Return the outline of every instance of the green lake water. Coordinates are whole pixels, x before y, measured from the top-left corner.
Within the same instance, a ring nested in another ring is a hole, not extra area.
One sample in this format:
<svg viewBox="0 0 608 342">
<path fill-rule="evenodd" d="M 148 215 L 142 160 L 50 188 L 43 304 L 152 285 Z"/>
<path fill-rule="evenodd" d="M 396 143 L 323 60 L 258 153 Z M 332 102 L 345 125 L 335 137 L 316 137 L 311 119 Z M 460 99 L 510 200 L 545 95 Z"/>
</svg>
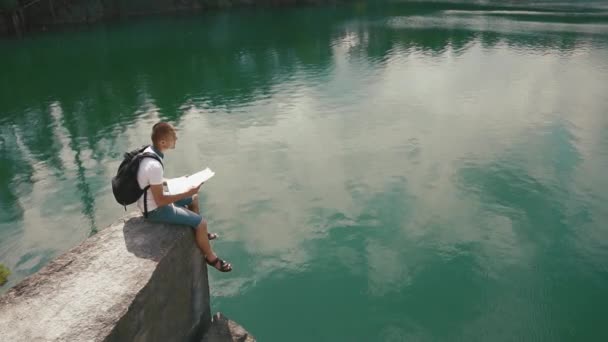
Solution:
<svg viewBox="0 0 608 342">
<path fill-rule="evenodd" d="M 217 175 L 202 187 L 201 204 L 211 230 L 222 235 L 214 245 L 219 255 L 232 262 L 235 269 L 230 275 L 210 270 L 213 308 L 238 321 L 262 341 L 607 341 L 608 306 L 608 7 L 604 1 L 544 2 L 460 3 L 418 3 L 218 12 L 204 15 L 146 19 L 28 36 L 22 40 L 0 40 L 0 261 L 13 271 L 4 291 L 125 213 L 111 195 L 110 182 L 124 152 L 148 142 L 151 125 L 162 119 L 178 127 L 178 148 L 166 155 L 166 177 L 176 177 L 209 165 Z"/>
</svg>

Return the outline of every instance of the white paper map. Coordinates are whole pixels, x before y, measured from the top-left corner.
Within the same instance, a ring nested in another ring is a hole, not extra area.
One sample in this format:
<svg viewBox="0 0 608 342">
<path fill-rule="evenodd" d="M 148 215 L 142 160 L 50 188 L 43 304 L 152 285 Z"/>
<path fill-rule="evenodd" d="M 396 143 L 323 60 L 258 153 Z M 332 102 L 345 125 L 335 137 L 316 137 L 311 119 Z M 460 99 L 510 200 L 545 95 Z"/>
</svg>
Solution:
<svg viewBox="0 0 608 342">
<path fill-rule="evenodd" d="M 188 176 L 178 177 L 180 178 L 167 179 L 167 190 L 169 194 L 179 194 L 183 193 L 187 191 L 192 187 L 198 186 L 209 179 L 214 176 L 214 172 L 208 168 Z"/>
</svg>

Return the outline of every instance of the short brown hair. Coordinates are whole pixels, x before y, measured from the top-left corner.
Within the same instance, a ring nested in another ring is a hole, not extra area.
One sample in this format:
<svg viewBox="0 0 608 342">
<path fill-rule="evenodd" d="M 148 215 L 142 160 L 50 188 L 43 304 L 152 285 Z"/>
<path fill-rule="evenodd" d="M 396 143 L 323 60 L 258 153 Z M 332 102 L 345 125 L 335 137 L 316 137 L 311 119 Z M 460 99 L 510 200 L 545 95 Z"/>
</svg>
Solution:
<svg viewBox="0 0 608 342">
<path fill-rule="evenodd" d="M 151 138 L 154 145 L 156 145 L 161 139 L 165 138 L 170 135 L 175 135 L 175 131 L 174 127 L 170 124 L 166 122 L 160 122 L 158 123 L 157 123 L 153 126 L 152 131 Z"/>
</svg>

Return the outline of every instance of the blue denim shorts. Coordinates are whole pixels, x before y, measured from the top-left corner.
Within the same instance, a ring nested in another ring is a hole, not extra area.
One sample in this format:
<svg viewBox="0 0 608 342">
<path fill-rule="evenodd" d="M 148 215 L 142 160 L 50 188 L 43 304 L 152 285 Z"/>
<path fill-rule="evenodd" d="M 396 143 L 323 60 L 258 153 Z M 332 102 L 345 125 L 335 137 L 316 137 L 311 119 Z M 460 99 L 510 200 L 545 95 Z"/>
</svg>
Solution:
<svg viewBox="0 0 608 342">
<path fill-rule="evenodd" d="M 189 198 L 183 199 L 171 204 L 156 208 L 148 213 L 148 220 L 155 222 L 159 222 L 175 224 L 186 225 L 196 229 L 203 220 L 202 216 L 186 208 L 186 207 L 192 203 L 192 199 L 190 196 Z"/>
</svg>

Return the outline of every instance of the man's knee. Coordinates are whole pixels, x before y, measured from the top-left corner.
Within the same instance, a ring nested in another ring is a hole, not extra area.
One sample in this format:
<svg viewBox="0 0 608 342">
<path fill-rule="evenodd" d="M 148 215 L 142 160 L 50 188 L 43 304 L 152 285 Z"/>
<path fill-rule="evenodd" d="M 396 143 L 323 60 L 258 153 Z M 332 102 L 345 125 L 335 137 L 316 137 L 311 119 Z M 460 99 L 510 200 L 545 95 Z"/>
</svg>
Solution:
<svg viewBox="0 0 608 342">
<path fill-rule="evenodd" d="M 198 231 L 205 232 L 206 234 L 207 228 L 207 224 L 206 220 L 203 219 L 199 224 L 197 228 Z"/>
<path fill-rule="evenodd" d="M 192 200 L 190 204 L 190 206 L 191 210 L 196 211 L 198 211 L 199 205 L 198 198 L 198 194 L 196 194 L 192 196 Z"/>
</svg>

